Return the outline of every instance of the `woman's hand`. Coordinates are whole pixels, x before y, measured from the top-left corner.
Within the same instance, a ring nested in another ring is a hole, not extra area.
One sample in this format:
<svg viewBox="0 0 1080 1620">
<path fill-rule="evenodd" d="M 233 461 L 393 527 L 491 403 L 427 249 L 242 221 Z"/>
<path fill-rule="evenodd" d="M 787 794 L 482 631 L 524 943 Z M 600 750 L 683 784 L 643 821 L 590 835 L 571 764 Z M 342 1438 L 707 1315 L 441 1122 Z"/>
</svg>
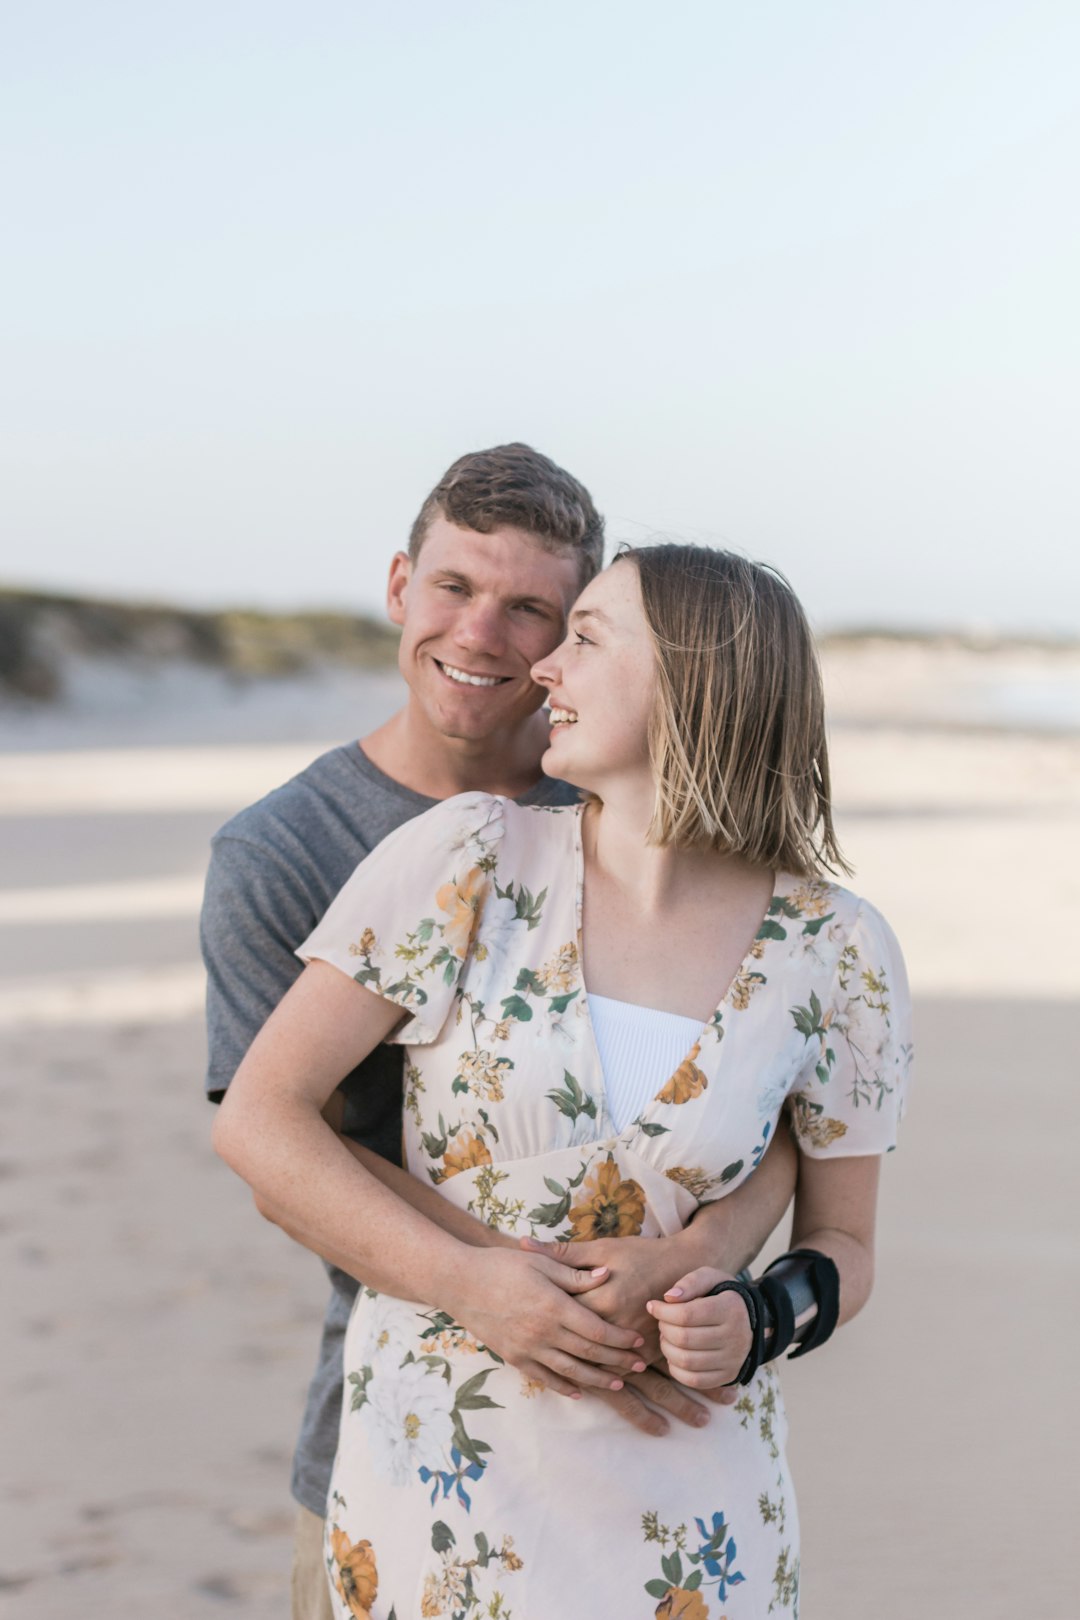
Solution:
<svg viewBox="0 0 1080 1620">
<path fill-rule="evenodd" d="M 439 1291 L 439 1304 L 483 1344 L 532 1379 L 561 1394 L 578 1399 L 583 1389 L 622 1390 L 625 1375 L 646 1371 L 642 1334 L 635 1329 L 614 1325 L 579 1302 L 575 1295 L 587 1295 L 607 1281 L 607 1269 L 582 1270 L 537 1253 L 496 1248 L 467 1250 L 454 1276 L 445 1277 Z"/>
<path fill-rule="evenodd" d="M 685 1268 L 679 1234 L 672 1237 L 641 1238 L 631 1237 L 545 1243 L 528 1237 L 520 1240 L 521 1248 L 534 1255 L 543 1255 L 568 1268 L 587 1268 L 587 1272 L 607 1271 L 607 1276 L 599 1279 L 582 1302 L 600 1317 L 641 1334 L 645 1359 L 651 1363 L 660 1357 L 657 1327 L 646 1308 L 648 1300 L 660 1297 Z"/>
<path fill-rule="evenodd" d="M 701 1267 L 680 1278 L 661 1298 L 649 1301 L 648 1310 L 659 1326 L 660 1344 L 673 1379 L 694 1390 L 711 1391 L 732 1383 L 750 1352 L 752 1337 L 749 1315 L 745 1301 L 733 1289 L 716 1296 L 709 1293 L 719 1282 L 732 1280 L 730 1274 L 710 1267 Z M 737 1392 L 729 1392 L 733 1400 Z"/>
</svg>

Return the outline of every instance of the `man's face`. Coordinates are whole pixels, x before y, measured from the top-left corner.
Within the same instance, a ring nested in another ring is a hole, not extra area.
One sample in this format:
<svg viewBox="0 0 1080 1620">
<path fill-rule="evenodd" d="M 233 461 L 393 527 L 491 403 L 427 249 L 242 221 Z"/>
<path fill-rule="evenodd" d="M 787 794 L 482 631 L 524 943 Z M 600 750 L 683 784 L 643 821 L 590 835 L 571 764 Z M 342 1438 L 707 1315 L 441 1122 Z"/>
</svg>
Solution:
<svg viewBox="0 0 1080 1620">
<path fill-rule="evenodd" d="M 544 691 L 531 680 L 530 669 L 562 641 L 567 613 L 579 589 L 578 557 L 548 552 L 525 531 L 506 526 L 485 534 L 459 527 L 438 515 L 431 523 L 416 563 L 399 553 L 392 564 L 388 595 L 388 617 L 402 628 L 398 665 L 426 719 L 442 736 L 478 742 L 524 722 L 544 701 Z"/>
</svg>

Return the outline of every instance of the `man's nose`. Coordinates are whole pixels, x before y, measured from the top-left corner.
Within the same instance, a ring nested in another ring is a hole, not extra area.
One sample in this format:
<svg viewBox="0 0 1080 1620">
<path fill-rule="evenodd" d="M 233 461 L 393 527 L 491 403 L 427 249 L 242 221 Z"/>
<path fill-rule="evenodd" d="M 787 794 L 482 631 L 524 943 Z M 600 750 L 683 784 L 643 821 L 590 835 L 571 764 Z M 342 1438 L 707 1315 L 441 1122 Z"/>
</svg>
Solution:
<svg viewBox="0 0 1080 1620">
<path fill-rule="evenodd" d="M 495 656 L 501 655 L 505 645 L 505 633 L 502 615 L 497 605 L 474 598 L 460 616 L 455 629 L 455 638 L 461 647 Z"/>
</svg>

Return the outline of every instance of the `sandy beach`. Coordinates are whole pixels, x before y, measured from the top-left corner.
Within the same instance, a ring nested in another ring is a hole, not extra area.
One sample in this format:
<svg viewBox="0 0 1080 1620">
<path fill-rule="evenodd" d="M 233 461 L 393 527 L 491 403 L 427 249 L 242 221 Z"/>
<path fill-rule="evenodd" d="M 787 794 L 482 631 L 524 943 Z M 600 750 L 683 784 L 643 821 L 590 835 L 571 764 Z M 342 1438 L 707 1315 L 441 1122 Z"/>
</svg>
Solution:
<svg viewBox="0 0 1080 1620">
<path fill-rule="evenodd" d="M 304 765 L 323 746 L 370 726 L 395 698 L 393 682 L 375 678 L 350 725 L 227 736 L 188 717 L 182 737 L 81 731 L 92 747 L 0 726 L 0 1041 L 3 1045 L 0 1231 L 6 1286 L 1 1367 L 6 1425 L 0 1511 L 0 1611 L 14 1620 L 124 1620 L 286 1616 L 292 1514 L 287 1471 L 326 1292 L 318 1263 L 257 1218 L 246 1191 L 209 1152 L 195 922 L 208 836 L 228 814 Z M 1076 1485 L 1076 1398 L 1064 1367 L 1077 1317 L 1071 1154 L 1078 1121 L 1080 953 L 1074 943 L 1080 874 L 1071 856 L 1080 814 L 1080 734 L 956 721 L 936 727 L 883 695 L 899 689 L 874 651 L 859 669 L 833 667 L 836 800 L 857 886 L 887 912 L 905 947 L 917 1007 L 918 1078 L 900 1148 L 885 1168 L 877 1291 L 867 1311 L 826 1349 L 784 1373 L 804 1537 L 803 1619 L 1071 1620 L 1077 1609 L 1066 1532 Z M 883 722 L 870 723 L 864 699 L 876 690 Z"/>
</svg>

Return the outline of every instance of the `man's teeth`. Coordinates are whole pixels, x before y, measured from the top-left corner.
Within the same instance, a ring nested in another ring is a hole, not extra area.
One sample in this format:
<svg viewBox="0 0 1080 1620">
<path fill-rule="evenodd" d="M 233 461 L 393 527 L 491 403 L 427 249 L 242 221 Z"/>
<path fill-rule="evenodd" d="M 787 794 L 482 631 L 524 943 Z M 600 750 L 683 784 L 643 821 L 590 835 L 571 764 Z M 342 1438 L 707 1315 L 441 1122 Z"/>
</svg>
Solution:
<svg viewBox="0 0 1080 1620">
<path fill-rule="evenodd" d="M 504 677 L 484 677 L 470 674 L 446 663 L 441 663 L 440 667 L 447 676 L 460 683 L 484 687 L 492 687 L 502 683 Z"/>
<path fill-rule="evenodd" d="M 578 717 L 576 713 L 561 709 L 552 707 L 550 710 L 551 724 L 572 724 L 577 722 Z"/>
</svg>

